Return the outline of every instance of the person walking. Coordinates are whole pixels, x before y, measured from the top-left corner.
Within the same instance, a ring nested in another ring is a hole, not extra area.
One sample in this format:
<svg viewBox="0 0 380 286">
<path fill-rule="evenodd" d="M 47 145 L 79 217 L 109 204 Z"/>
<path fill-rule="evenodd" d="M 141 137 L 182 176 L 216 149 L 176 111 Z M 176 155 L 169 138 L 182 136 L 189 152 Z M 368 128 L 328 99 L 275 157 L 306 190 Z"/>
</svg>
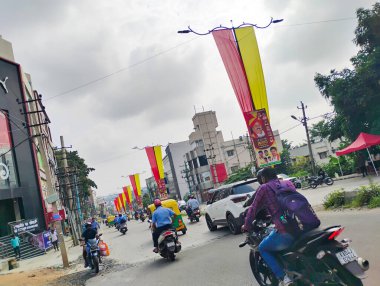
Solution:
<svg viewBox="0 0 380 286">
<path fill-rule="evenodd" d="M 51 240 L 55 251 L 58 251 L 59 250 L 58 241 L 58 237 L 56 229 L 51 229 Z"/>
<path fill-rule="evenodd" d="M 11 244 L 13 248 L 15 255 L 16 258 L 21 259 L 20 246 L 20 240 L 18 236 L 16 235 L 18 234 L 13 234 L 11 240 Z"/>
</svg>

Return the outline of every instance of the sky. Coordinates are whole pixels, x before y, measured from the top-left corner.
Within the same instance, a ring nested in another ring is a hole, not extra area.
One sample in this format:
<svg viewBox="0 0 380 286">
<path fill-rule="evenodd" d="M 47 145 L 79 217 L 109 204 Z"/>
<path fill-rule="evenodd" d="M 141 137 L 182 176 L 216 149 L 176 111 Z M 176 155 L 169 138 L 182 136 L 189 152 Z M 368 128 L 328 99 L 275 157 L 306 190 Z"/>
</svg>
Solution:
<svg viewBox="0 0 380 286">
<path fill-rule="evenodd" d="M 285 20 L 264 30 L 256 30 L 267 89 L 272 128 L 280 131 L 282 139 L 287 139 L 295 144 L 303 143 L 306 138 L 303 126 L 293 127 L 298 124 L 290 115 L 301 116 L 301 111 L 297 109 L 301 100 L 307 105 L 307 114 L 311 119 L 334 110 L 320 94 L 313 80 L 316 73 L 327 74 L 332 69 L 351 67 L 349 59 L 358 51 L 352 40 L 357 23 L 355 13 L 359 7 L 369 8 L 377 1 L 351 0 L 317 0 L 303 1 L 289 0 L 245 1 L 211 0 L 205 1 L 183 0 L 179 1 L 169 0 L 152 1 L 132 0 L 124 1 L 72 0 L 60 1 L 38 0 L 0 0 L 0 35 L 12 43 L 16 60 L 32 76 L 33 88 L 43 95 L 43 100 L 52 123 L 51 128 L 55 145 L 59 143 L 59 136 L 63 134 L 66 145 L 72 145 L 86 161 L 89 166 L 96 169 L 90 176 L 98 184 L 97 196 L 120 192 L 122 186 L 130 183 L 124 176 L 135 173 L 141 173 L 142 186 L 151 174 L 149 163 L 145 151 L 133 150 L 134 146 L 142 147 L 155 144 L 164 145 L 186 140 L 193 130 L 192 117 L 196 111 L 216 110 L 219 126 L 226 140 L 246 133 L 245 123 L 219 53 L 212 36 L 201 36 L 176 33 L 190 26 L 196 31 L 205 32 L 217 26 L 236 26 L 244 22 L 265 25 L 271 17 Z M 318 122 L 319 118 L 311 120 L 309 124 Z"/>
</svg>

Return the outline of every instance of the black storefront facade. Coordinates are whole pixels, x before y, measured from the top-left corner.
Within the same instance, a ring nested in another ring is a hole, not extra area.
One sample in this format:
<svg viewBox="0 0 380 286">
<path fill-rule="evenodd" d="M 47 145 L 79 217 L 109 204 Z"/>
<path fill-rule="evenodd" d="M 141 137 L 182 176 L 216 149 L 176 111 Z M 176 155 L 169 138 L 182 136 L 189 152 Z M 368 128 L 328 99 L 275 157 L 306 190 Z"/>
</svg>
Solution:
<svg viewBox="0 0 380 286">
<path fill-rule="evenodd" d="M 19 65 L 10 61 L 0 58 L 0 150 L 0 237 L 9 234 L 10 229 L 7 223 L 23 219 L 37 219 L 38 223 L 38 227 L 37 231 L 41 231 L 46 228 L 45 215 L 45 210 L 40 183 L 38 163 L 35 148 L 33 144 L 32 133 L 28 118 L 28 104 L 26 101 L 25 91 L 22 79 L 21 69 Z"/>
</svg>

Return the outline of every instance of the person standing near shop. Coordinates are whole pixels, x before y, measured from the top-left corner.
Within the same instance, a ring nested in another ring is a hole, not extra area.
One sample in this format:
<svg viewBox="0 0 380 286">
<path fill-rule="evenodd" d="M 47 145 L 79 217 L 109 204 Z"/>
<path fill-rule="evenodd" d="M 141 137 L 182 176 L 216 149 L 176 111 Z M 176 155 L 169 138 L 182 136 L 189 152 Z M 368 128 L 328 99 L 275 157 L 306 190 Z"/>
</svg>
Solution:
<svg viewBox="0 0 380 286">
<path fill-rule="evenodd" d="M 51 238 L 51 240 L 55 251 L 58 251 L 59 250 L 58 243 L 58 238 L 56 229 L 51 229 L 51 234 L 50 232 Z"/>
<path fill-rule="evenodd" d="M 16 258 L 21 259 L 20 246 L 20 240 L 18 236 L 16 235 L 18 234 L 13 234 L 11 240 L 11 244 L 13 248 L 15 255 Z"/>
<path fill-rule="evenodd" d="M 361 153 L 360 152 L 358 159 L 358 164 L 363 177 L 363 178 L 369 175 L 368 174 L 366 163 L 366 160 L 365 156 Z"/>
</svg>

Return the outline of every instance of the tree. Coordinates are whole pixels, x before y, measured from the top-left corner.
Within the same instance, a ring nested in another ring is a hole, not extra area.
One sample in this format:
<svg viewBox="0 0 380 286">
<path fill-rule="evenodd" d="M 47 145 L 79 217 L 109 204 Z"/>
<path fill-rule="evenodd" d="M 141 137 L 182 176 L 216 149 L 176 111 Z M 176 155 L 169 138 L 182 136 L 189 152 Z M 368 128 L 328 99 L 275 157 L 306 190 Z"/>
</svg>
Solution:
<svg viewBox="0 0 380 286">
<path fill-rule="evenodd" d="M 149 206 L 151 204 L 152 204 L 151 198 L 150 198 L 149 194 L 145 193 L 145 195 L 144 193 L 142 199 L 143 207 L 145 208 Z"/>
<path fill-rule="evenodd" d="M 355 37 L 354 42 L 359 48 L 358 54 L 350 59 L 354 69 L 345 68 L 341 71 L 331 70 L 330 75 L 322 75 L 317 73 L 314 79 L 317 86 L 323 97 L 329 100 L 334 108 L 336 115 L 330 118 L 316 124 L 313 132 L 322 137 L 327 138 L 331 141 L 338 138 L 345 137 L 354 141 L 360 132 L 364 132 L 380 134 L 380 117 L 378 113 L 380 109 L 380 32 L 380 3 L 375 3 L 372 9 L 365 9 L 361 8 L 357 10 L 358 25 L 355 31 Z"/>
<path fill-rule="evenodd" d="M 252 170 L 251 172 L 252 165 L 248 165 L 247 167 L 241 168 L 235 172 L 230 175 L 228 179 L 223 183 L 225 184 L 232 183 L 244 180 L 246 180 L 253 177 Z"/>
<path fill-rule="evenodd" d="M 292 142 L 287 141 L 289 140 L 284 139 L 283 141 L 282 139 L 283 150 L 280 155 L 281 157 L 281 164 L 277 165 L 275 165 L 276 172 L 279 174 L 282 173 L 286 174 L 290 174 L 292 171 L 292 162 L 290 157 L 290 153 L 289 151 L 292 147 Z"/>
</svg>

